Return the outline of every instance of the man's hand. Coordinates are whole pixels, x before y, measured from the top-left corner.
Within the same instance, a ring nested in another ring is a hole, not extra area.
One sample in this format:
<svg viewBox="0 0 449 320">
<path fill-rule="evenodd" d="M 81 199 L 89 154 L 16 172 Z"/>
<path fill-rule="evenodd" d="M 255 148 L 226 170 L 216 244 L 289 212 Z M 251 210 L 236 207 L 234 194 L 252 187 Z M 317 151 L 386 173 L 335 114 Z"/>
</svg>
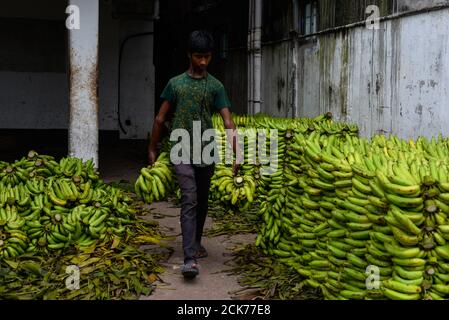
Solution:
<svg viewBox="0 0 449 320">
<path fill-rule="evenodd" d="M 149 165 L 153 165 L 156 161 L 157 157 L 157 152 L 154 150 L 150 150 L 148 155 L 148 159 Z"/>
<path fill-rule="evenodd" d="M 234 161 L 233 168 L 233 176 L 236 176 L 241 165 L 239 163 L 235 162 Z"/>
<path fill-rule="evenodd" d="M 233 175 L 236 176 L 240 168 L 244 162 L 244 160 L 243 155 L 239 152 L 239 148 L 237 146 L 236 159 L 234 160 L 233 167 Z"/>
</svg>

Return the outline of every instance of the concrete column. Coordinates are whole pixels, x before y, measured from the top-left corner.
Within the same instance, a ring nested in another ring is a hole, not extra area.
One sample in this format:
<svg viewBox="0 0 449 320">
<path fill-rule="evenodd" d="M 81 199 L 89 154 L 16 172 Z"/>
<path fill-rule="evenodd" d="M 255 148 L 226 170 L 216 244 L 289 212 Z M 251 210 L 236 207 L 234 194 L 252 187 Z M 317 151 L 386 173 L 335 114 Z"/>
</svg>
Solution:
<svg viewBox="0 0 449 320">
<path fill-rule="evenodd" d="M 98 96 L 97 92 L 98 66 L 98 40 L 99 18 L 99 4 L 98 0 L 68 0 L 69 4 L 79 8 L 79 19 L 80 17 L 79 29 L 68 29 L 69 41 L 69 99 L 70 109 L 69 132 L 69 156 L 83 159 L 85 160 L 92 159 L 98 169 L 98 142 L 99 138 L 98 117 Z"/>
</svg>

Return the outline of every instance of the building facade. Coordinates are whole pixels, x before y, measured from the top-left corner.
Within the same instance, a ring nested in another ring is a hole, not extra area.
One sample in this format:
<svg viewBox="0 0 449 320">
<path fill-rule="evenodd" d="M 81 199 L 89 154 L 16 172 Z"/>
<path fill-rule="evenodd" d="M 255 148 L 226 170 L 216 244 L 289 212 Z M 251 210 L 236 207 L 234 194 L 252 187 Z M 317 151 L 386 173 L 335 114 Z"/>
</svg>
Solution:
<svg viewBox="0 0 449 320">
<path fill-rule="evenodd" d="M 19 0 L 0 2 L 0 34 L 3 41 L 0 47 L 0 129 L 54 129 L 69 130 L 69 154 L 85 158 L 98 157 L 98 131 L 114 131 L 123 139 L 146 139 L 161 101 L 158 97 L 169 79 L 187 69 L 186 39 L 189 33 L 197 28 L 207 29 L 213 33 L 216 45 L 210 72 L 223 82 L 230 97 L 232 111 L 239 113 L 263 112 L 280 117 L 312 117 L 330 110 L 336 119 L 358 124 L 363 135 L 382 134 L 396 134 L 403 138 L 449 134 L 449 113 L 445 102 L 449 100 L 449 0 L 148 0 Z M 69 30 L 66 25 L 71 13 L 67 9 L 70 4 L 80 7 L 81 30 Z"/>
</svg>

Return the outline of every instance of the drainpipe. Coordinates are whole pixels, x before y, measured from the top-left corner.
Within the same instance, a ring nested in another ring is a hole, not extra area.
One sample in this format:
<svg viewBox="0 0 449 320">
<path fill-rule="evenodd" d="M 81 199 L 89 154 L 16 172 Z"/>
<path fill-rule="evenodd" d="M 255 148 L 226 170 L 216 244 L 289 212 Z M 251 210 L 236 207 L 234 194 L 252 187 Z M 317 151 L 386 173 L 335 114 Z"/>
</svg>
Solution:
<svg viewBox="0 0 449 320">
<path fill-rule="evenodd" d="M 298 71 L 298 53 L 296 39 L 293 39 L 292 44 L 292 66 L 291 75 L 292 79 L 291 83 L 291 87 L 292 93 L 291 91 L 292 99 L 292 117 L 300 117 L 299 113 L 298 102 L 298 75 L 297 77 Z"/>
<path fill-rule="evenodd" d="M 248 114 L 255 114 L 261 111 L 261 75 L 262 57 L 261 44 L 262 10 L 262 0 L 249 0 L 249 22 L 248 45 Z"/>
<path fill-rule="evenodd" d="M 255 114 L 261 112 L 261 79 L 262 57 L 262 48 L 261 44 L 262 26 L 262 0 L 254 0 L 254 9 L 255 13 L 254 26 L 254 48 L 253 46 L 254 54 L 254 94 L 253 98 L 254 102 L 253 113 Z"/>
<path fill-rule="evenodd" d="M 290 33 L 292 49 L 292 66 L 291 75 L 292 79 L 291 84 L 291 97 L 292 101 L 291 105 L 292 109 L 292 117 L 300 117 L 300 112 L 298 104 L 298 66 L 299 62 L 298 50 L 297 30 L 299 26 L 299 17 L 298 13 L 299 11 L 298 0 L 292 0 L 293 14 L 293 25 Z"/>
<path fill-rule="evenodd" d="M 84 160 L 93 159 L 96 168 L 98 168 L 98 142 L 99 138 L 98 113 L 98 95 L 97 91 L 98 71 L 98 41 L 99 19 L 99 4 L 98 0 L 69 0 L 69 5 L 74 5 L 79 8 L 80 28 L 76 29 L 68 30 L 69 62 L 69 103 L 70 107 L 69 138 L 69 156 L 80 158 Z"/>
<path fill-rule="evenodd" d="M 155 20 L 159 20 L 160 18 L 160 4 L 159 0 L 154 0 L 154 12 L 153 19 Z"/>
<path fill-rule="evenodd" d="M 247 111 L 249 114 L 253 114 L 253 93 L 254 95 L 253 88 L 253 39 L 253 28 L 254 22 L 253 15 L 254 11 L 253 8 L 254 0 L 249 0 L 249 15 L 248 20 L 249 18 L 248 26 L 249 24 L 248 33 L 248 39 L 247 43 L 248 51 L 247 49 L 248 55 L 248 90 L 247 88 L 248 100 Z"/>
</svg>

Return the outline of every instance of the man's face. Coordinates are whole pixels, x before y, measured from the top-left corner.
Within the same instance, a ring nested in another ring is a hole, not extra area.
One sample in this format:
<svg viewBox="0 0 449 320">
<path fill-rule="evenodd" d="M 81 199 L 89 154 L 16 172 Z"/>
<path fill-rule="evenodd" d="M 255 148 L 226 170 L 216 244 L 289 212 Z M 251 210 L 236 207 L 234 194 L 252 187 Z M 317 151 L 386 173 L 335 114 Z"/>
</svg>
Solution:
<svg viewBox="0 0 449 320">
<path fill-rule="evenodd" d="M 194 68 L 198 70 L 205 71 L 207 68 L 210 62 L 212 57 L 212 53 L 211 52 L 203 53 L 197 53 L 195 52 L 190 55 L 191 62 L 193 67 Z"/>
</svg>

